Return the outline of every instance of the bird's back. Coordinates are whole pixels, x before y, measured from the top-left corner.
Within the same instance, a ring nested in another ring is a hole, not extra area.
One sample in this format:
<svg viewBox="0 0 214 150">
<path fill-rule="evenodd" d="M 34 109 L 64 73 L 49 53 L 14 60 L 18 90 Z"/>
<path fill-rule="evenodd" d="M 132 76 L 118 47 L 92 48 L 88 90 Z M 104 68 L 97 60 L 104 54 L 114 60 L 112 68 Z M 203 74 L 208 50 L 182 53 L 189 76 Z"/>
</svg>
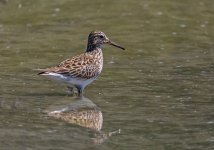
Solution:
<svg viewBox="0 0 214 150">
<path fill-rule="evenodd" d="M 55 73 L 62 74 L 77 78 L 82 78 L 87 79 L 92 78 L 97 76 L 101 73 L 103 65 L 103 58 L 102 51 L 103 50 L 99 49 L 92 52 L 86 52 L 81 54 L 65 60 L 61 62 L 58 66 L 45 69 L 41 70 L 43 71 L 39 73 L 40 75 L 50 73 Z"/>
</svg>

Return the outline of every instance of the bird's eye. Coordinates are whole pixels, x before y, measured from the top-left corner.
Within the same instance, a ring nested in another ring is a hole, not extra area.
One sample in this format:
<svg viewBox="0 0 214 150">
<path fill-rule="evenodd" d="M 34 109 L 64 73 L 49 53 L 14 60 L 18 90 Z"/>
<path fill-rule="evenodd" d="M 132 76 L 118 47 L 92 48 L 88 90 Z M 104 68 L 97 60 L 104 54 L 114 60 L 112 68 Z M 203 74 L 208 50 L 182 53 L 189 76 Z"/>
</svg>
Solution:
<svg viewBox="0 0 214 150">
<path fill-rule="evenodd" d="M 105 37 L 102 35 L 100 35 L 100 38 L 103 39 Z"/>
</svg>

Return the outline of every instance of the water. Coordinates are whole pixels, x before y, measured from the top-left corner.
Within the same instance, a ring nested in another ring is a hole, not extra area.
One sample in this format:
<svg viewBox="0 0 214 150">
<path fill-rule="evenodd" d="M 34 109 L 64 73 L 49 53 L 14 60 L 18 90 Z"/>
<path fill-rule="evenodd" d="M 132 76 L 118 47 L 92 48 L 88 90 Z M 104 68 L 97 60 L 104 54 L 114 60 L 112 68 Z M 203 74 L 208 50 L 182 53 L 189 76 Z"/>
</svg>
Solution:
<svg viewBox="0 0 214 150">
<path fill-rule="evenodd" d="M 20 150 L 43 149 L 64 149 L 101 149 L 108 150 L 112 149 L 123 150 L 127 149 L 140 150 L 150 150 L 155 149 L 162 150 L 169 149 L 178 150 L 182 149 L 195 150 L 214 149 L 213 91 L 214 79 L 214 54 L 213 47 L 214 29 L 213 24 L 214 2 L 209 0 L 181 1 L 166 0 L 162 1 L 146 0 L 124 1 L 99 1 L 39 0 L 35 1 L 31 0 L 1 0 L 0 5 L 0 85 L 0 149 Z M 94 132 L 89 129 L 49 117 L 44 112 L 76 102 L 75 98 L 67 96 L 65 87 L 38 76 L 31 69 L 52 66 L 69 57 L 81 53 L 85 48 L 88 33 L 95 28 L 104 31 L 110 39 L 125 47 L 125 52 L 110 46 L 104 46 L 104 69 L 99 79 L 86 88 L 85 97 L 89 99 L 100 108 L 103 115 L 103 122 L 101 132 L 106 133 L 121 130 L 121 134 L 114 134 L 99 144 L 92 142 Z"/>
</svg>

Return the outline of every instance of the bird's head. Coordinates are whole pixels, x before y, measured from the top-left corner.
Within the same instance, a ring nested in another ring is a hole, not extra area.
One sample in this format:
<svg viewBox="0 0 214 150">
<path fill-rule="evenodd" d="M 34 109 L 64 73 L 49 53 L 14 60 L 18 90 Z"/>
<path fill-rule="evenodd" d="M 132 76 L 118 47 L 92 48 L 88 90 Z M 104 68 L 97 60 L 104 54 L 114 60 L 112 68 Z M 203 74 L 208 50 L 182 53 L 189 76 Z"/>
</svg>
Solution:
<svg viewBox="0 0 214 150">
<path fill-rule="evenodd" d="M 119 48 L 125 50 L 125 48 L 119 45 L 118 45 L 110 40 L 105 34 L 104 32 L 100 31 L 93 31 L 89 34 L 88 39 L 88 45 L 91 45 L 96 47 L 100 47 L 104 44 L 108 44 Z"/>
</svg>

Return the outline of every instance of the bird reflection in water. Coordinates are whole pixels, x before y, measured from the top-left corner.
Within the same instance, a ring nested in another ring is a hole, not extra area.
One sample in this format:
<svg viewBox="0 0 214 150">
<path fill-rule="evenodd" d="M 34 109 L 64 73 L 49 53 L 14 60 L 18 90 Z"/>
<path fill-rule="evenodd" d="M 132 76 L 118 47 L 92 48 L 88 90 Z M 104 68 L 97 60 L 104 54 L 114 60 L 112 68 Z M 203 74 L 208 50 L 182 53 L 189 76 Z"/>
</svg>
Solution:
<svg viewBox="0 0 214 150">
<path fill-rule="evenodd" d="M 62 109 L 51 111 L 48 112 L 48 116 L 65 121 L 66 122 L 90 129 L 92 132 L 93 137 L 91 138 L 93 143 L 98 144 L 102 143 L 107 139 L 113 135 L 115 134 L 119 134 L 120 133 L 120 129 L 112 132 L 105 133 L 101 131 L 103 122 L 103 116 L 100 108 L 95 105 L 91 100 L 85 97 L 80 97 L 82 98 L 78 98 L 78 100 L 62 108 Z"/>
</svg>

